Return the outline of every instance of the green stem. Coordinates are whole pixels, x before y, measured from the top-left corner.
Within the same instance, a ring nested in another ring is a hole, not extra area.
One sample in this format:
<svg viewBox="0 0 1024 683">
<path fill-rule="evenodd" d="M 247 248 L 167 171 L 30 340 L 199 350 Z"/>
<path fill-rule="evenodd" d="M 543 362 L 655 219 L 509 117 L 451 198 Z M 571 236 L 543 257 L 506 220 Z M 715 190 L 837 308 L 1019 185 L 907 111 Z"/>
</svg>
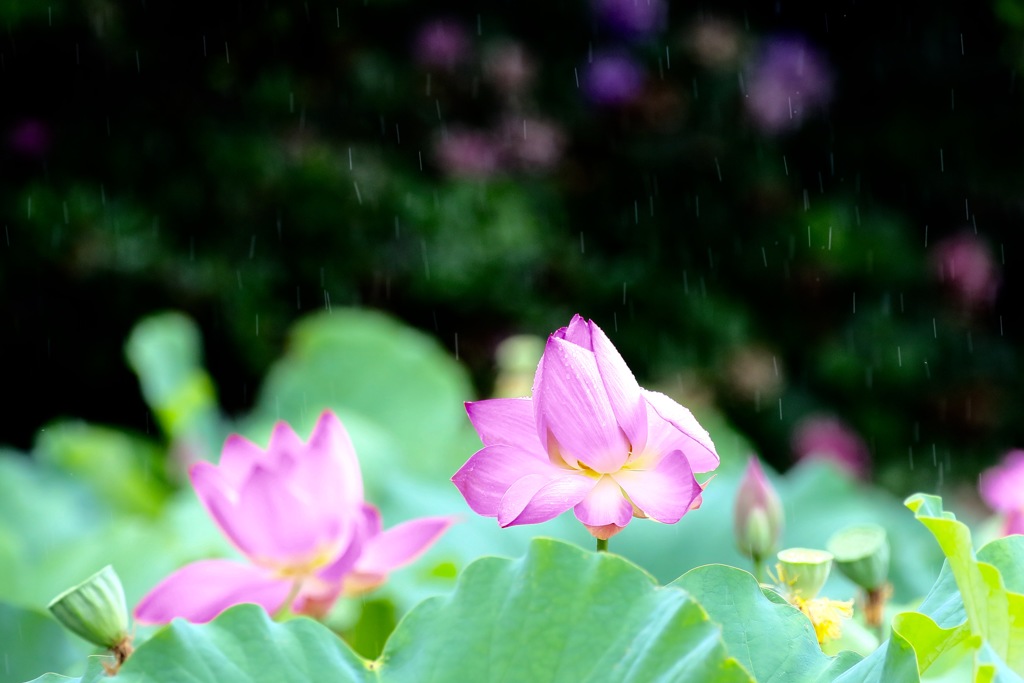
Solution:
<svg viewBox="0 0 1024 683">
<path fill-rule="evenodd" d="M 753 574 L 758 583 L 763 583 L 765 579 L 765 567 L 762 557 L 756 556 L 752 558 L 753 562 Z"/>
<path fill-rule="evenodd" d="M 597 541 L 596 550 L 599 552 L 608 552 L 608 539 L 602 539 L 598 538 Z"/>
<path fill-rule="evenodd" d="M 303 580 L 300 578 L 295 580 L 287 597 L 278 610 L 274 613 L 273 618 L 276 621 L 281 621 L 291 614 L 291 610 L 292 604 L 299 593 L 302 586 Z"/>
</svg>

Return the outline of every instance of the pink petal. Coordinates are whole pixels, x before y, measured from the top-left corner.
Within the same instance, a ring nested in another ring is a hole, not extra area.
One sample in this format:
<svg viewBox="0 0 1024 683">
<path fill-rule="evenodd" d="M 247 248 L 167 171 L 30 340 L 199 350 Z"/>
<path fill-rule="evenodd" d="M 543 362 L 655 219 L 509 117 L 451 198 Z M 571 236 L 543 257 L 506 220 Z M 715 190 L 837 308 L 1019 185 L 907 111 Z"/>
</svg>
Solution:
<svg viewBox="0 0 1024 683">
<path fill-rule="evenodd" d="M 308 470 L 309 478 L 303 481 L 311 495 L 322 496 L 325 504 L 344 507 L 357 507 L 362 504 L 364 498 L 361 472 L 355 449 L 347 431 L 339 419 L 331 411 L 325 411 L 318 420 L 306 447 L 311 455 L 316 455 L 317 466 Z M 318 486 L 315 480 L 321 480 Z"/>
<path fill-rule="evenodd" d="M 592 343 L 598 369 L 616 419 L 629 441 L 633 452 L 642 451 L 646 445 L 647 435 L 647 404 L 643 397 L 641 388 L 620 354 L 605 334 L 594 322 L 590 323 Z"/>
<path fill-rule="evenodd" d="M 498 512 L 498 522 L 503 527 L 514 525 L 537 523 L 548 521 L 576 505 L 593 489 L 597 481 L 593 478 L 571 470 L 563 470 L 565 474 L 556 478 L 542 475 L 529 475 L 519 480 L 510 488 L 502 499 Z"/>
<path fill-rule="evenodd" d="M 316 501 L 293 491 L 279 473 L 257 466 L 243 486 L 234 505 L 211 511 L 225 534 L 240 550 L 256 563 L 289 566 L 305 564 L 335 540 L 338 531 L 332 527 L 332 519 L 323 517 L 319 507 L 331 501 Z"/>
<path fill-rule="evenodd" d="M 400 524 L 370 538 L 365 544 L 355 567 L 356 572 L 361 573 L 385 575 L 411 562 L 424 553 L 448 528 L 455 521 L 455 517 L 431 517 L 412 520 Z"/>
<path fill-rule="evenodd" d="M 1024 506 L 1008 511 L 1003 531 L 1004 535 L 1024 534 Z"/>
<path fill-rule="evenodd" d="M 349 521 L 351 529 L 347 544 L 343 548 L 339 555 L 329 565 L 318 572 L 316 577 L 329 586 L 334 586 L 340 583 L 344 577 L 352 571 L 364 551 L 365 543 L 373 537 L 381 533 L 381 516 L 379 510 L 373 505 L 364 503 Z"/>
<path fill-rule="evenodd" d="M 195 623 L 203 623 L 211 620 L 228 607 L 242 603 L 256 603 L 272 614 L 286 601 L 291 586 L 289 581 L 275 578 L 272 574 L 258 567 L 225 560 L 202 560 L 188 565 L 176 571 L 162 581 L 139 602 L 134 611 L 134 618 L 142 623 L 161 624 L 170 622 L 173 618 L 180 617 Z"/>
<path fill-rule="evenodd" d="M 221 453 L 218 467 L 225 482 L 230 488 L 235 489 L 239 488 L 253 466 L 259 463 L 266 464 L 268 461 L 265 450 L 238 434 L 233 434 L 226 439 Z"/>
<path fill-rule="evenodd" d="M 589 351 L 594 351 L 591 326 L 592 324 L 578 314 L 575 314 L 567 327 L 558 329 L 554 334 L 556 338 L 563 339 L 571 343 L 581 347 Z"/>
<path fill-rule="evenodd" d="M 601 527 L 611 524 L 622 527 L 628 524 L 633 515 L 633 508 L 614 479 L 609 476 L 603 476 L 582 500 L 575 507 L 576 517 L 585 525 L 589 527 Z"/>
<path fill-rule="evenodd" d="M 279 420 L 273 428 L 267 450 L 267 456 L 271 469 L 276 469 L 282 464 L 299 456 L 305 449 L 304 444 L 288 423 Z"/>
<path fill-rule="evenodd" d="M 706 472 L 716 469 L 719 463 L 719 458 L 709 435 L 699 424 L 690 411 L 663 394 L 642 389 L 644 396 L 652 410 L 648 410 L 648 433 L 645 454 L 656 458 L 675 450 L 681 450 L 689 461 L 691 469 L 695 472 Z"/>
<path fill-rule="evenodd" d="M 548 457 L 538 438 L 533 400 L 529 398 L 510 398 L 506 399 L 492 399 L 474 402 L 466 402 L 465 407 L 470 419 L 485 446 L 489 446 L 501 444 L 516 447 L 525 452 L 547 461 Z"/>
<path fill-rule="evenodd" d="M 496 445 L 486 447 L 474 454 L 451 479 L 462 494 L 473 511 L 483 516 L 497 516 L 501 500 L 508 490 L 520 479 L 530 474 L 543 476 L 545 481 L 569 471 L 551 464 L 546 458 L 541 458 L 512 446 Z"/>
<path fill-rule="evenodd" d="M 535 398 L 539 433 L 543 441 L 547 441 L 549 453 L 552 448 L 548 435 L 554 437 L 556 447 L 568 458 L 582 462 L 599 473 L 614 472 L 623 465 L 629 454 L 629 445 L 617 422 L 599 372 L 594 354 L 572 343 L 552 337 L 548 340 L 543 359 L 542 391 Z"/>
<path fill-rule="evenodd" d="M 681 451 L 673 451 L 664 456 L 653 469 L 647 470 L 625 469 L 611 476 L 628 496 L 634 506 L 647 516 L 659 522 L 671 524 L 679 521 L 691 507 L 692 502 L 701 494 L 701 488 L 694 478 L 687 459 Z"/>
</svg>

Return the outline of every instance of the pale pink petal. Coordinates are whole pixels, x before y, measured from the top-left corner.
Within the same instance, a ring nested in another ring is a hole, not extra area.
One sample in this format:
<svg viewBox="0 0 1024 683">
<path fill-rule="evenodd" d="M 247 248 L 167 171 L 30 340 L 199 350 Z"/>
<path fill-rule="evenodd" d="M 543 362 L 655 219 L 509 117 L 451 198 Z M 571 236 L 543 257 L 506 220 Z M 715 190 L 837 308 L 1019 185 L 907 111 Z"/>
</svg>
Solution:
<svg viewBox="0 0 1024 683">
<path fill-rule="evenodd" d="M 134 618 L 141 623 L 156 624 L 169 623 L 173 618 L 180 617 L 195 623 L 208 622 L 229 607 L 242 603 L 256 603 L 272 614 L 279 609 L 286 599 L 291 587 L 290 582 L 276 578 L 269 572 L 257 567 L 224 560 L 203 560 L 183 567 L 163 580 L 139 602 L 134 611 Z"/>
<path fill-rule="evenodd" d="M 283 421 L 278 421 L 273 428 L 267 450 L 267 457 L 271 468 L 276 469 L 285 462 L 297 458 L 305 449 L 304 444 L 289 424 Z"/>
<path fill-rule="evenodd" d="M 601 473 L 614 472 L 624 464 L 629 454 L 629 445 L 616 420 L 593 353 L 567 341 L 549 337 L 544 354 L 542 392 L 535 396 L 539 435 L 553 435 L 559 451 Z M 553 450 L 549 439 L 545 439 L 548 443 L 548 451 Z"/>
<path fill-rule="evenodd" d="M 648 517 L 657 521 L 669 524 L 678 522 L 691 507 L 692 503 L 701 494 L 701 488 L 694 478 L 687 459 L 681 451 L 673 451 L 662 458 L 653 469 L 647 470 L 624 469 L 611 476 L 628 496 L 633 505 Z"/>
<path fill-rule="evenodd" d="M 355 565 L 355 571 L 359 573 L 377 574 L 384 575 L 411 562 L 424 553 L 448 528 L 455 521 L 455 517 L 430 517 L 412 520 L 397 525 L 368 539 L 364 545 L 363 551 Z"/>
<path fill-rule="evenodd" d="M 498 523 L 503 527 L 514 525 L 537 523 L 547 521 L 570 509 L 585 497 L 597 483 L 596 479 L 571 470 L 562 470 L 565 474 L 554 479 L 541 475 L 529 475 L 516 482 L 502 498 L 498 513 Z"/>
<path fill-rule="evenodd" d="M 499 444 L 517 447 L 524 452 L 546 461 L 548 457 L 538 438 L 533 400 L 529 398 L 501 398 L 466 403 L 465 407 L 470 420 L 485 446 L 490 446 Z"/>
<path fill-rule="evenodd" d="M 613 411 L 619 425 L 629 441 L 633 452 L 642 451 L 646 445 L 647 435 L 647 404 L 643 397 L 640 386 L 617 350 L 602 330 L 594 323 L 590 321 L 591 338 L 598 369 Z"/>
<path fill-rule="evenodd" d="M 235 489 L 239 488 L 253 466 L 258 463 L 266 465 L 268 461 L 265 450 L 240 435 L 233 434 L 225 440 L 217 467 L 220 471 L 224 481 L 230 488 Z"/>
<path fill-rule="evenodd" d="M 691 469 L 695 472 L 706 472 L 716 469 L 719 463 L 719 458 L 708 433 L 699 424 L 690 411 L 663 394 L 642 389 L 644 396 L 652 410 L 648 410 L 648 431 L 646 448 L 641 457 L 656 459 L 671 451 L 681 450 L 689 461 Z"/>
<path fill-rule="evenodd" d="M 497 516 L 501 499 L 514 483 L 525 476 L 533 474 L 543 476 L 545 481 L 568 471 L 552 464 L 545 458 L 539 458 L 512 446 L 496 445 L 486 447 L 473 455 L 451 479 L 462 494 L 473 511 L 484 516 Z"/>
<path fill-rule="evenodd" d="M 614 479 L 608 476 L 603 476 L 597 483 L 575 507 L 576 517 L 585 525 L 589 527 L 601 527 L 611 524 L 622 527 L 628 524 L 633 515 L 633 508 Z"/>
<path fill-rule="evenodd" d="M 254 562 L 286 566 L 304 564 L 335 540 L 337 533 L 330 518 L 324 518 L 318 507 L 330 501 L 312 501 L 301 492 L 294 492 L 281 478 L 279 473 L 257 466 L 241 489 L 236 504 L 215 516 L 228 538 Z"/>
<path fill-rule="evenodd" d="M 320 455 L 330 454 L 330 459 L 322 463 L 320 473 L 327 480 L 319 487 L 313 486 L 310 490 L 316 495 L 323 495 L 331 498 L 331 503 L 346 506 L 357 506 L 363 503 L 363 483 L 358 459 L 349 434 L 339 419 L 331 411 L 325 411 L 318 420 L 306 447 L 310 452 Z"/>
</svg>

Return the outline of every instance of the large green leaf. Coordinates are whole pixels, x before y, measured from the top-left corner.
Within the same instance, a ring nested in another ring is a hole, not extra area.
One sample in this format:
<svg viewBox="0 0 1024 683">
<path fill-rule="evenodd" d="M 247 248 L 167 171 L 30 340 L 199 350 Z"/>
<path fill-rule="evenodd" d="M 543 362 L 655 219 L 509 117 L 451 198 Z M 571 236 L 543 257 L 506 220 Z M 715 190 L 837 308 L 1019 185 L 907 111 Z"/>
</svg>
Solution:
<svg viewBox="0 0 1024 683">
<path fill-rule="evenodd" d="M 821 650 L 812 624 L 802 612 L 787 603 L 769 600 L 751 573 L 724 565 L 707 565 L 693 569 L 671 584 L 687 590 L 722 627 L 724 640 L 730 653 L 737 658 L 759 683 L 798 683 L 802 681 L 830 680 L 861 659 L 849 651 L 837 657 L 827 657 Z"/>
<path fill-rule="evenodd" d="M 377 661 L 362 660 L 324 626 L 304 618 L 276 624 L 257 606 L 242 605 L 231 608 L 207 625 L 194 625 L 178 620 L 141 645 L 111 682 L 198 683 L 334 681 L 429 682 L 474 681 L 569 681 L 751 683 L 753 679 L 727 652 L 720 631 L 697 602 L 679 587 L 658 587 L 648 574 L 618 555 L 586 551 L 558 541 L 539 538 L 523 559 L 482 558 L 468 567 L 451 595 L 431 598 L 414 608 L 395 630 Z M 94 668 L 82 679 L 88 683 L 105 680 Z"/>
</svg>

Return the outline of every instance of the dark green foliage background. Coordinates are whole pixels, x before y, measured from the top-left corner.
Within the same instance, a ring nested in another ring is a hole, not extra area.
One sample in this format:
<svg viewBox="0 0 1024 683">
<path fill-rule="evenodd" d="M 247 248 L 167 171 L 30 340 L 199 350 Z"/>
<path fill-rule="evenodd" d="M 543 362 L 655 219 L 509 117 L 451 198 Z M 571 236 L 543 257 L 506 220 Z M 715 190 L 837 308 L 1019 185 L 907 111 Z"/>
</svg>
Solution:
<svg viewBox="0 0 1024 683">
<path fill-rule="evenodd" d="M 0 131 L 37 119 L 52 136 L 43 156 L 20 155 L 7 140 L 2 148 L 0 290 L 5 391 L 13 404 L 0 427 L 0 442 L 26 448 L 40 425 L 62 414 L 150 431 L 150 418 L 120 348 L 132 324 L 147 313 L 170 307 L 188 312 L 203 328 L 207 360 L 227 410 L 246 411 L 292 320 L 314 310 L 352 304 L 386 309 L 436 336 L 471 367 L 482 393 L 490 389 L 494 345 L 511 332 L 549 333 L 578 311 L 606 328 L 644 384 L 709 392 L 774 465 L 789 463 L 789 431 L 810 412 L 838 413 L 867 437 L 880 479 L 896 489 L 933 488 L 945 477 L 970 478 L 1021 438 L 1019 274 L 1024 103 L 1018 82 L 1024 9 L 1019 3 L 743 2 L 671 4 L 667 31 L 627 48 L 647 66 L 652 87 L 675 104 L 657 116 L 641 107 L 603 111 L 587 103 L 574 81 L 590 49 L 615 42 L 594 20 L 588 2 L 417 3 L 394 0 L 227 3 L 87 0 L 1 1 Z M 411 42 L 419 26 L 437 16 L 463 23 L 480 53 L 501 39 L 521 40 L 541 67 L 526 110 L 561 123 L 569 140 L 562 162 L 550 173 L 509 173 L 484 181 L 450 180 L 436 167 L 430 146 L 441 125 L 486 125 L 501 113 L 500 95 L 479 82 L 480 61 L 429 75 L 411 62 Z M 760 39 L 798 33 L 824 52 L 836 77 L 832 105 L 795 132 L 767 137 L 744 114 L 738 74 Z M 966 227 L 986 240 L 1001 267 L 1002 288 L 993 308 L 968 316 L 957 310 L 927 267 L 931 244 Z M 699 63 L 687 48 L 688 30 L 708 16 L 733 24 L 744 49 L 740 62 L 718 72 Z M 753 348 L 775 357 L 785 381 L 780 393 L 756 401 L 729 378 L 738 355 Z M 908 470 L 911 451 L 919 463 L 944 465 Z"/>
</svg>

